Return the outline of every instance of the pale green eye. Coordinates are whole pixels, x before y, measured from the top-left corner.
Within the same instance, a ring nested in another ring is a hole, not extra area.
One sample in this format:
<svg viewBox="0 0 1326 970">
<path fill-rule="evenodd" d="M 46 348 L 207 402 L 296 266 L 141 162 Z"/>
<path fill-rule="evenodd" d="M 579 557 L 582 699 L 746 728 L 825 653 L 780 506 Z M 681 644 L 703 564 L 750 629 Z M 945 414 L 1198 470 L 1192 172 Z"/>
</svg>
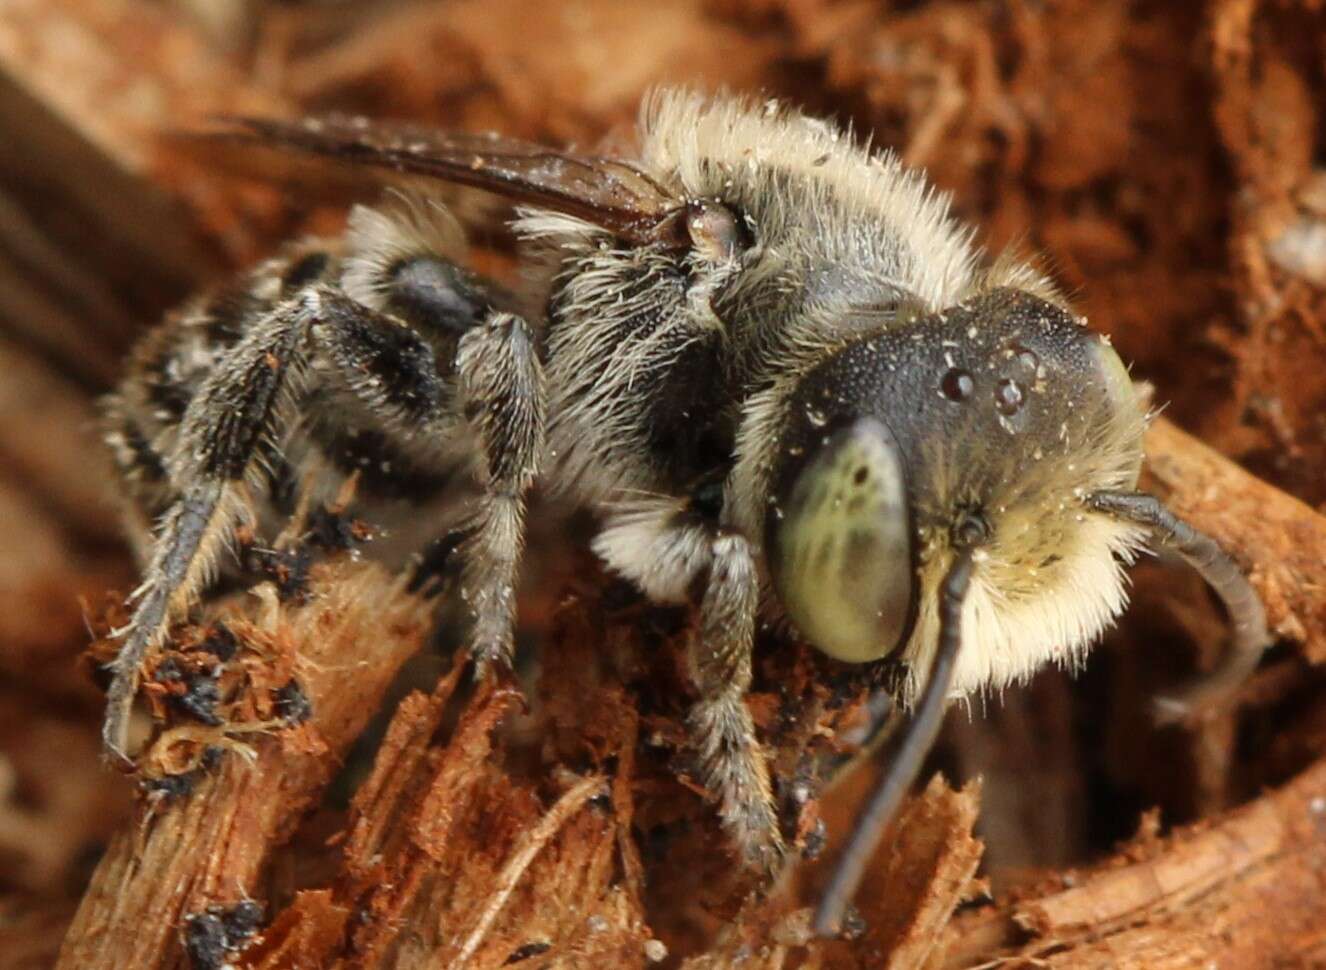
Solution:
<svg viewBox="0 0 1326 970">
<path fill-rule="evenodd" d="M 1095 352 L 1098 368 L 1102 377 L 1107 400 L 1113 413 L 1139 412 L 1143 406 L 1137 395 L 1133 381 L 1126 366 L 1107 339 L 1101 337 L 1095 341 Z M 1139 450 L 1134 467 L 1130 470 L 1131 478 L 1129 486 L 1135 485 L 1141 469 L 1141 454 Z"/>
<path fill-rule="evenodd" d="M 913 594 L 911 531 L 904 469 L 891 433 L 876 419 L 862 418 L 825 442 L 797 478 L 774 526 L 771 568 L 781 603 L 802 634 L 825 653 L 843 661 L 864 662 L 882 657 L 898 645 L 910 622 Z"/>
<path fill-rule="evenodd" d="M 1131 377 L 1125 364 L 1109 342 L 1103 337 L 1096 341 L 1096 355 L 1099 368 L 1105 382 L 1106 391 L 1109 399 L 1122 405 L 1129 404 L 1136 407 L 1136 397 Z"/>
</svg>

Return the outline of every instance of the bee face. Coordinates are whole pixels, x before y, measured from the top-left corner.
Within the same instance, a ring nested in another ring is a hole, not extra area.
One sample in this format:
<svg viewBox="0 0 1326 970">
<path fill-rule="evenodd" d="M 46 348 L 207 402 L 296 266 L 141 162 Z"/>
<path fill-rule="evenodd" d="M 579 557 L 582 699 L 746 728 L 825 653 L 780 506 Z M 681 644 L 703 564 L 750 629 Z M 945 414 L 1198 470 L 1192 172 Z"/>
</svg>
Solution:
<svg viewBox="0 0 1326 970">
<path fill-rule="evenodd" d="M 791 399 L 776 466 L 766 538 L 774 584 L 790 617 L 817 646 L 839 659 L 866 662 L 900 650 L 909 664 L 923 658 L 934 639 L 933 594 L 958 545 L 980 546 L 965 615 L 971 647 L 960 659 L 953 692 L 1005 683 L 1032 670 L 1056 651 L 1071 660 L 1123 606 L 1118 560 L 1137 542 L 1136 529 L 1088 512 L 1082 499 L 1099 490 L 1133 488 L 1140 468 L 1144 416 L 1114 350 L 1063 309 L 1023 291 L 994 288 L 945 311 L 898 321 L 869 337 L 858 339 L 806 375 Z"/>
</svg>

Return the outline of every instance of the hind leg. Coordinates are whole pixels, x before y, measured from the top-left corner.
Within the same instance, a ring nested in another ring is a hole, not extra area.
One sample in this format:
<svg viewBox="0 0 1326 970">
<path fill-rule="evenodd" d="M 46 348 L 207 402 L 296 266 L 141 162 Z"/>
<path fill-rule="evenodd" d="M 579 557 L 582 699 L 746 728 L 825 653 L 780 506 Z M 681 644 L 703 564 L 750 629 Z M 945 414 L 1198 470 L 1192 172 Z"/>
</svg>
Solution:
<svg viewBox="0 0 1326 970">
<path fill-rule="evenodd" d="M 311 317 L 309 307 L 302 301 L 285 304 L 269 315 L 226 356 L 223 364 L 202 386 L 185 411 L 176 452 L 166 467 L 173 497 L 157 529 L 144 579 L 133 595 L 134 612 L 127 626 L 117 632 L 123 645 L 113 663 L 103 740 L 109 755 L 127 764 L 129 716 L 144 655 L 162 641 L 170 618 L 194 597 L 241 519 L 251 516 L 250 488 L 260 476 L 260 453 L 279 430 L 282 398 L 287 392 L 300 338 Z"/>
<path fill-rule="evenodd" d="M 167 464 L 169 505 L 156 531 L 144 580 L 133 596 L 133 615 L 119 635 L 123 646 L 114 662 L 103 739 L 109 754 L 127 764 L 128 721 L 143 657 L 162 642 L 169 622 L 199 593 L 220 551 L 233 540 L 237 525 L 253 518 L 253 497 L 266 486 L 267 470 L 290 432 L 308 364 L 320 357 L 393 433 L 446 433 L 455 428 L 452 397 L 437 370 L 433 348 L 409 328 L 327 289 L 310 289 L 283 301 L 250 325 L 244 337 L 228 350 L 189 402 L 182 419 L 174 452 Z"/>
</svg>

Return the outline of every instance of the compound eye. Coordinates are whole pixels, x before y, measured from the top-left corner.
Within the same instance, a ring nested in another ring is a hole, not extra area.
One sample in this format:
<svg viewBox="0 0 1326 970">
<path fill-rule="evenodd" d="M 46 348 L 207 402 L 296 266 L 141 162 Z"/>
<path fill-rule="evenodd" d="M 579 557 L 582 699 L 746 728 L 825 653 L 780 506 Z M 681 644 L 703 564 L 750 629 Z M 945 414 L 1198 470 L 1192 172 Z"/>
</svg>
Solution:
<svg viewBox="0 0 1326 970">
<path fill-rule="evenodd" d="M 910 628 L 913 614 L 914 582 L 910 516 L 905 475 L 897 445 L 888 429 L 874 418 L 861 418 L 823 444 L 796 478 L 773 528 L 770 568 L 779 597 L 790 618 L 814 645 L 840 661 L 864 662 L 880 658 L 898 646 Z"/>
<path fill-rule="evenodd" d="M 1106 338 L 1097 335 L 1094 342 L 1094 350 L 1097 367 L 1102 377 L 1107 396 L 1111 402 L 1123 405 L 1137 406 L 1136 396 L 1132 379 L 1125 364 Z"/>
<path fill-rule="evenodd" d="M 708 200 L 700 200 L 689 204 L 687 212 L 687 227 L 696 253 L 706 260 L 712 262 L 724 262 L 732 259 L 751 244 L 749 232 L 742 218 L 731 209 L 720 203 Z"/>
<path fill-rule="evenodd" d="M 1094 343 L 1095 364 L 1101 380 L 1107 404 L 1112 413 L 1139 412 L 1143 406 L 1127 368 L 1108 340 L 1096 335 Z M 1135 485 L 1141 470 L 1141 452 L 1130 470 L 1131 477 L 1130 486 Z"/>
</svg>

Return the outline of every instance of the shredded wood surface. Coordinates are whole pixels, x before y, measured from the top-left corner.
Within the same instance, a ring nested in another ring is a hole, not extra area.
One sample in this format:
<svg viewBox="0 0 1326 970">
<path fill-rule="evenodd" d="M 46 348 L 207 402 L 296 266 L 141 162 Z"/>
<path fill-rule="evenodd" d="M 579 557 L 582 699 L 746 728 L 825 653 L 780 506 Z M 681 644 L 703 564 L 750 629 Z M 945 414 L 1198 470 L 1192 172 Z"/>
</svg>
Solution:
<svg viewBox="0 0 1326 970">
<path fill-rule="evenodd" d="M 259 882 L 272 862 L 272 851 L 286 843 L 308 810 L 316 805 L 350 743 L 361 733 L 401 664 L 419 650 L 431 626 L 428 606 L 402 592 L 401 583 L 379 568 L 342 563 L 314 578 L 309 605 L 288 610 L 277 604 L 270 590 L 244 613 L 226 613 L 227 625 L 265 667 L 286 658 L 310 704 L 310 719 L 298 725 L 272 723 L 251 733 L 222 735 L 214 729 L 204 742 L 220 752 L 218 765 L 188 774 L 188 787 L 180 792 L 156 786 L 113 840 L 97 868 L 64 942 L 57 968 L 129 967 L 162 968 L 185 966 L 179 942 L 189 918 L 213 906 L 230 907 L 263 893 Z M 155 744 L 163 747 L 170 738 L 164 734 Z"/>
</svg>

